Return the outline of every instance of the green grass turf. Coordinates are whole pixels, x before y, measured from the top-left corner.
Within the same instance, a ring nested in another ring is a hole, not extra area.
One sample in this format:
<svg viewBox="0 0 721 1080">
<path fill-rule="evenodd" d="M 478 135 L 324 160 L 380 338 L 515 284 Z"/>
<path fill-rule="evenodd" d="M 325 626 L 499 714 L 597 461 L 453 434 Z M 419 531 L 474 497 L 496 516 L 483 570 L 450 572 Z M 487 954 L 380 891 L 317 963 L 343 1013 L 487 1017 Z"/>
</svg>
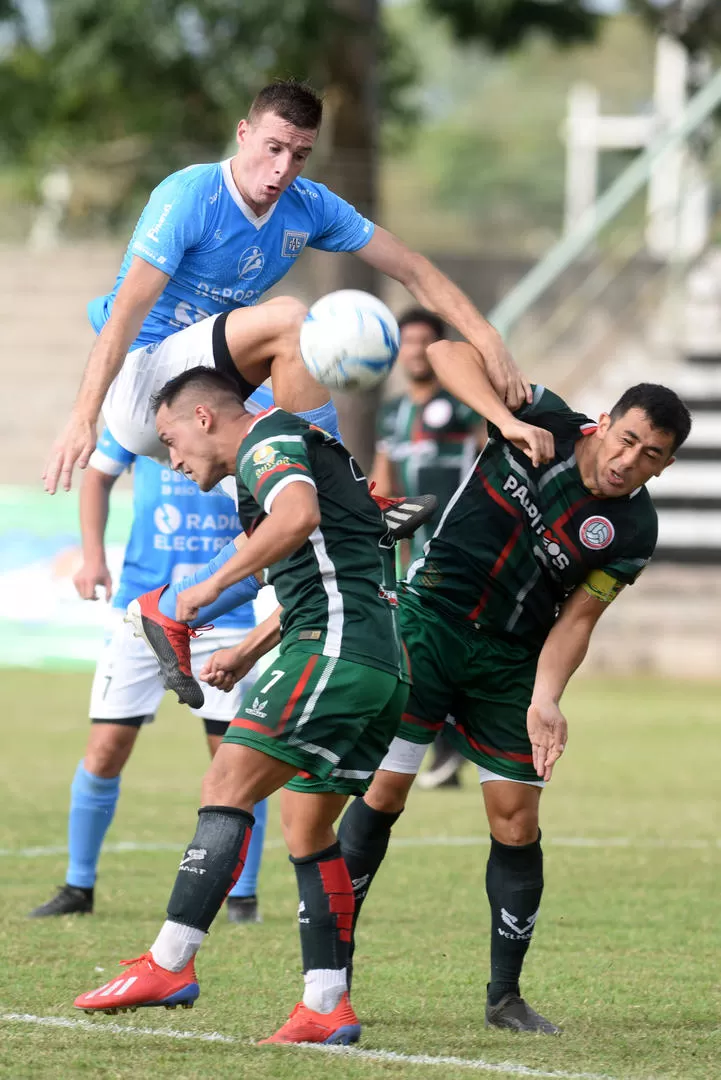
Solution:
<svg viewBox="0 0 721 1080">
<path fill-rule="evenodd" d="M 468 843 L 393 846 L 363 913 L 353 1001 L 364 1025 L 362 1047 L 410 1054 L 447 1055 L 577 1075 L 586 1072 L 620 1079 L 721 1077 L 721 1030 L 718 970 L 720 861 L 718 841 L 719 684 L 641 680 L 578 681 L 565 700 L 571 726 L 569 749 L 542 801 L 547 889 L 523 983 L 530 1002 L 566 1028 L 560 1040 L 484 1031 L 482 1017 L 488 948 L 487 907 L 484 890 L 485 828 L 473 771 L 468 766 L 461 791 L 416 792 L 394 835 L 409 841 L 441 837 L 470 838 Z M 325 1056 L 302 1049 L 255 1048 L 250 1042 L 274 1031 L 301 994 L 294 877 L 281 847 L 276 806 L 271 809 L 268 851 L 261 878 L 262 926 L 230 927 L 222 913 L 198 961 L 202 995 L 194 1011 L 149 1010 L 112 1018 L 88 1018 L 72 1009 L 73 997 L 114 975 L 118 959 L 136 956 L 150 945 L 162 917 L 181 849 L 193 834 L 199 783 L 207 758 L 199 722 L 166 700 L 157 723 L 145 732 L 125 773 L 119 811 L 107 840 L 178 843 L 176 851 L 108 853 L 102 858 L 94 917 L 29 922 L 24 916 L 64 879 L 65 856 L 0 856 L 2 915 L 0 922 L 0 1012 L 88 1020 L 91 1031 L 0 1021 L 0 1075 L 10 1077 L 246 1078 L 250 1080 L 468 1077 L 467 1067 Z M 2 740 L 0 850 L 64 844 L 69 783 L 85 741 L 88 676 L 3 671 L 0 677 Z M 130 1037 L 104 1030 L 109 1025 L 231 1034 L 235 1044 L 172 1041 L 154 1035 Z M 503 1080 L 519 1073 L 503 1069 L 491 1074 Z M 595 841 L 601 846 L 571 846 L 570 841 Z"/>
</svg>

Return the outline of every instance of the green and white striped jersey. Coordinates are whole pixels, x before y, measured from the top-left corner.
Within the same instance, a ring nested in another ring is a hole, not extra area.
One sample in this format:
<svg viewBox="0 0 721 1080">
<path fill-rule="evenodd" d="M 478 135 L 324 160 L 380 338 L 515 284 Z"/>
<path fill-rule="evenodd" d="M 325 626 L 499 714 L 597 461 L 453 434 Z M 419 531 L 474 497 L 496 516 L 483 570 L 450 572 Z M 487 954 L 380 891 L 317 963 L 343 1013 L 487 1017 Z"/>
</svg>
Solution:
<svg viewBox="0 0 721 1080">
<path fill-rule="evenodd" d="M 292 643 L 307 651 L 362 663 L 407 679 L 399 628 L 393 545 L 378 507 L 369 494 L 366 478 L 352 456 L 329 434 L 294 415 L 274 407 L 256 417 L 238 451 L 236 465 L 240 522 L 249 535 L 271 508 L 276 497 L 289 483 L 309 483 L 316 491 L 322 520 L 306 542 L 289 556 L 268 568 L 268 582 L 273 585 L 282 608 L 282 647 Z"/>
</svg>

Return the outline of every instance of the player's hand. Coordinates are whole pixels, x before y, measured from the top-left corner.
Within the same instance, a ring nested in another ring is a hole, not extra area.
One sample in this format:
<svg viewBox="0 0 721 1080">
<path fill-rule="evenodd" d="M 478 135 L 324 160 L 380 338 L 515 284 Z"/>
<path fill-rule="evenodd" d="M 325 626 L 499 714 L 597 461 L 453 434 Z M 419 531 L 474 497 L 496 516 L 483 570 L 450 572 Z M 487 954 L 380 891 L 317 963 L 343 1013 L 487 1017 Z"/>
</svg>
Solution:
<svg viewBox="0 0 721 1080">
<path fill-rule="evenodd" d="M 212 603 L 219 597 L 220 591 L 214 583 L 212 577 L 205 581 L 198 583 L 179 593 L 176 598 L 176 607 L 175 618 L 182 622 L 190 622 L 198 618 L 200 608 Z"/>
<path fill-rule="evenodd" d="M 513 418 L 500 428 L 502 436 L 523 452 L 531 461 L 534 467 L 553 460 L 555 449 L 554 437 L 549 431 Z"/>
<path fill-rule="evenodd" d="M 550 780 L 553 768 L 565 749 L 568 735 L 568 728 L 566 719 L 555 702 L 532 703 L 527 712 L 527 728 L 532 747 L 533 762 L 537 775 L 545 781 Z"/>
<path fill-rule="evenodd" d="M 72 414 L 63 432 L 54 443 L 43 473 L 43 479 L 46 492 L 54 495 L 59 481 L 65 491 L 70 491 L 73 471 L 76 464 L 81 470 L 86 467 L 97 442 L 96 424 L 80 418 Z"/>
<path fill-rule="evenodd" d="M 521 372 L 503 341 L 498 337 L 497 347 L 491 351 L 486 342 L 481 350 L 483 356 L 486 373 L 495 391 L 511 412 L 516 411 L 525 403 L 532 403 L 532 391 L 530 383 L 526 376 Z"/>
<path fill-rule="evenodd" d="M 199 674 L 199 679 L 216 688 L 228 692 L 251 670 L 257 658 L 249 652 L 244 650 L 242 644 L 235 647 L 218 650 L 207 660 Z"/>
<path fill-rule="evenodd" d="M 97 588 L 103 588 L 105 592 L 105 599 L 108 603 L 112 595 L 112 579 L 106 563 L 102 561 L 94 565 L 85 561 L 73 578 L 73 583 L 80 597 L 85 600 L 98 600 Z"/>
</svg>

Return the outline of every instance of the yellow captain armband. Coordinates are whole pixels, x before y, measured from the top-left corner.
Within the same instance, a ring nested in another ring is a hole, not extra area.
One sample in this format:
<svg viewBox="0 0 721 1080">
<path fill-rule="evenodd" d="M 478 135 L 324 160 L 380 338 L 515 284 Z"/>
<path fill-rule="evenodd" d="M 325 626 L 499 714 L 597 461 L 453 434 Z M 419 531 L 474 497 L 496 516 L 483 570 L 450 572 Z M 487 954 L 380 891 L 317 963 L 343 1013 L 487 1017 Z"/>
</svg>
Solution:
<svg viewBox="0 0 721 1080">
<path fill-rule="evenodd" d="M 624 587 L 624 583 L 620 581 L 604 570 L 593 570 L 581 586 L 589 595 L 604 603 L 611 603 Z"/>
</svg>

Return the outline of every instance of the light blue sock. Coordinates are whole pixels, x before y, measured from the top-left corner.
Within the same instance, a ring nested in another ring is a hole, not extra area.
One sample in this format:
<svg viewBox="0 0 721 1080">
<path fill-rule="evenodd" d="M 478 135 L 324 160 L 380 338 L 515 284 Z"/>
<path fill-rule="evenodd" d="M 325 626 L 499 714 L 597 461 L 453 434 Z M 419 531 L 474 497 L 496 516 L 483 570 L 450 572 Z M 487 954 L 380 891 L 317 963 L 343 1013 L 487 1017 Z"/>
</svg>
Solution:
<svg viewBox="0 0 721 1080">
<path fill-rule="evenodd" d="M 267 798 L 254 806 L 255 824 L 253 828 L 244 867 L 240 877 L 228 895 L 234 897 L 244 897 L 255 896 L 257 892 L 257 881 L 262 858 L 267 818 Z"/>
<path fill-rule="evenodd" d="M 202 626 L 246 603 L 254 599 L 260 588 L 254 575 L 246 578 L 224 590 L 215 602 L 200 609 L 198 617 L 188 624 L 193 628 Z M 238 551 L 232 542 L 224 546 L 204 567 L 170 585 L 161 595 L 158 607 L 162 614 L 169 618 L 175 619 L 176 600 L 178 593 L 198 583 L 206 580 L 230 559 Z"/>
<path fill-rule="evenodd" d="M 315 409 L 306 411 L 300 411 L 295 414 L 301 418 L 321 428 L 330 434 L 342 444 L 343 440 L 339 430 L 337 412 L 333 401 L 329 400 L 327 403 Z"/>
<path fill-rule="evenodd" d="M 112 778 L 101 778 L 87 771 L 81 761 L 78 765 L 71 787 L 71 802 L 68 823 L 69 858 L 65 883 L 82 888 L 92 888 L 96 878 L 97 864 L 105 835 L 114 815 L 120 791 L 120 776 Z"/>
</svg>

